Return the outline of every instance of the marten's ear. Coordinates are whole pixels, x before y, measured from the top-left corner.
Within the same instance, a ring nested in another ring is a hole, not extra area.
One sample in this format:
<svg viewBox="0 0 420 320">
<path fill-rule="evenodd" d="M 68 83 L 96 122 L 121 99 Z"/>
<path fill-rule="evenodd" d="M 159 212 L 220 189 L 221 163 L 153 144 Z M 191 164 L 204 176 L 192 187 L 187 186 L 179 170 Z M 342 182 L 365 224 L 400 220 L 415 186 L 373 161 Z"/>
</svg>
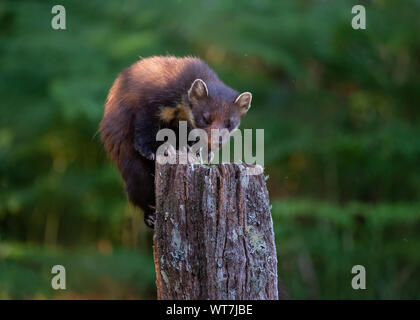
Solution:
<svg viewBox="0 0 420 320">
<path fill-rule="evenodd" d="M 200 79 L 196 79 L 191 86 L 191 87 L 188 92 L 188 97 L 190 101 L 195 100 L 193 99 L 199 100 L 197 99 L 203 98 L 208 96 L 208 91 L 207 86 L 204 81 Z"/>
<path fill-rule="evenodd" d="M 249 92 L 246 92 L 242 93 L 236 98 L 235 103 L 239 108 L 241 116 L 245 115 L 249 109 L 251 105 L 252 98 L 252 94 Z"/>
</svg>

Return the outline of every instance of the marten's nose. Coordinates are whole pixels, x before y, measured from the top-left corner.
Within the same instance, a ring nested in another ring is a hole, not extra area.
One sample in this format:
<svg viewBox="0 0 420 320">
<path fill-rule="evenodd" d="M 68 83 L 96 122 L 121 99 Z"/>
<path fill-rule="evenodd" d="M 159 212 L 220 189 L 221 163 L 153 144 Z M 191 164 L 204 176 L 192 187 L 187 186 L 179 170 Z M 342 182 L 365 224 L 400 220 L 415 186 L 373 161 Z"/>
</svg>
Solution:
<svg viewBox="0 0 420 320">
<path fill-rule="evenodd" d="M 223 143 L 223 139 L 220 135 L 219 140 L 219 147 L 222 147 Z"/>
</svg>

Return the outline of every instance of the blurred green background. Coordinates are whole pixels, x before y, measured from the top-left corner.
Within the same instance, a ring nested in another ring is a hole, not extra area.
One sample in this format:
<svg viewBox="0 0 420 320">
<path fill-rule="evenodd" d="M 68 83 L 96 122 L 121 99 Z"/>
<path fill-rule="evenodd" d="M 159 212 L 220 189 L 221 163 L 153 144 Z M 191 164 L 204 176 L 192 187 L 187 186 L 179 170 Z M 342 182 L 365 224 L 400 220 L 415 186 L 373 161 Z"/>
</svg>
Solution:
<svg viewBox="0 0 420 320">
<path fill-rule="evenodd" d="M 108 90 L 119 72 L 142 56 L 171 54 L 200 56 L 217 71 L 222 80 L 237 90 L 253 92 L 253 105 L 241 128 L 265 128 L 265 163 L 277 244 L 279 276 L 292 299 L 403 299 L 420 299 L 420 36 L 420 1 L 366 1 L 367 30 L 353 30 L 351 8 L 360 1 L 271 0 L 215 1 L 194 0 L 164 1 L 41 1 L 0 1 L 0 298 L 155 298 L 154 271 L 150 231 L 144 226 L 141 212 L 129 206 L 117 170 L 107 158 L 96 133 Z M 67 11 L 67 31 L 56 31 L 51 28 L 51 7 L 56 4 L 63 4 Z M 65 265 L 67 273 L 67 291 L 51 290 L 51 267 L 56 264 Z M 367 290 L 353 290 L 351 268 L 358 264 L 365 265 L 367 273 Z"/>
</svg>

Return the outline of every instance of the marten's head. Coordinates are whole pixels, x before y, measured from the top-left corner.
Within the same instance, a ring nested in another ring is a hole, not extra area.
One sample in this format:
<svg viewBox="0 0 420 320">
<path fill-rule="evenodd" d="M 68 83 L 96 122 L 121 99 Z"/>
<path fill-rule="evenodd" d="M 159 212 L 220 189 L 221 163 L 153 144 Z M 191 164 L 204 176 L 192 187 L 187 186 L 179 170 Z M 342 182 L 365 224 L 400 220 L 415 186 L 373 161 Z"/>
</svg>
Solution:
<svg viewBox="0 0 420 320">
<path fill-rule="evenodd" d="M 229 140 L 230 133 L 238 127 L 240 123 L 240 119 L 247 113 L 251 105 L 252 96 L 250 92 L 246 92 L 239 94 L 232 89 L 220 83 L 206 83 L 200 79 L 196 79 L 191 86 L 188 92 L 188 97 L 189 103 L 193 117 L 193 123 L 194 127 L 205 130 L 208 137 L 209 150 L 215 150 L 219 148 Z M 212 129 L 219 129 L 220 136 L 212 135 Z"/>
</svg>

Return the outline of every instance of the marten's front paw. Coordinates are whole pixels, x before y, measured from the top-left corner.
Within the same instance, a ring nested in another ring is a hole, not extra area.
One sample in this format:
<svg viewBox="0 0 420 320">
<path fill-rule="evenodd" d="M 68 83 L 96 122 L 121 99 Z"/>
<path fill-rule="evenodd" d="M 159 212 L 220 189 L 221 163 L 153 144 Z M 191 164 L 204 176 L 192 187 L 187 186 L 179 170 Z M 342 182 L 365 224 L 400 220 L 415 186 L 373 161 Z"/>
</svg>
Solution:
<svg viewBox="0 0 420 320">
<path fill-rule="evenodd" d="M 138 153 L 142 156 L 149 160 L 154 161 L 155 159 L 155 153 L 148 148 L 143 146 L 135 145 L 135 148 Z"/>
<path fill-rule="evenodd" d="M 155 224 L 156 215 L 155 211 L 154 213 L 146 214 L 145 213 L 144 220 L 145 224 L 149 227 L 153 229 Z"/>
<path fill-rule="evenodd" d="M 153 152 L 149 152 L 149 153 L 142 155 L 149 160 L 154 161 L 155 159 L 155 154 Z"/>
</svg>

